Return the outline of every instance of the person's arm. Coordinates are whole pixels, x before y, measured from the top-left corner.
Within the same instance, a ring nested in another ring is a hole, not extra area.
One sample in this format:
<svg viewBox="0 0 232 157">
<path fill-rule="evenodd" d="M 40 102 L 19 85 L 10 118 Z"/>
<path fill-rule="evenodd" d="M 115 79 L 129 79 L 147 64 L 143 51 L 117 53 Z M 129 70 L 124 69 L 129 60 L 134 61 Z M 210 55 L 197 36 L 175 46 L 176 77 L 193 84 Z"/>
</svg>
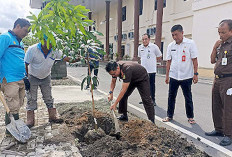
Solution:
<svg viewBox="0 0 232 157">
<path fill-rule="evenodd" d="M 115 102 L 114 103 L 110 108 L 111 110 L 113 110 L 111 109 L 116 110 L 116 107 L 119 102 L 122 98 L 126 92 L 129 86 L 130 82 L 126 83 L 123 82 L 122 84 L 122 88 Z"/>
<path fill-rule="evenodd" d="M 26 75 L 28 78 L 28 68 L 29 64 L 27 63 L 25 63 Z"/>
<path fill-rule="evenodd" d="M 193 64 L 194 68 L 193 66 L 194 70 L 193 82 L 195 85 L 198 81 L 198 62 L 197 58 L 193 58 L 193 60 L 192 58 Z"/>
<path fill-rule="evenodd" d="M 220 40 L 216 41 L 216 43 L 214 45 L 211 55 L 211 64 L 217 63 L 216 62 L 217 52 L 217 48 L 221 45 L 222 41 Z"/>
<path fill-rule="evenodd" d="M 71 61 L 71 58 L 69 57 L 64 57 L 63 60 L 64 61 L 72 63 L 78 62 L 80 59 L 78 58 L 76 59 Z"/>
<path fill-rule="evenodd" d="M 112 101 L 113 99 L 113 92 L 116 85 L 116 82 L 117 78 L 112 78 L 110 89 L 110 91 L 108 97 L 108 101 Z"/>
<path fill-rule="evenodd" d="M 169 84 L 169 74 L 171 62 L 171 60 L 167 60 L 166 65 L 166 79 L 165 80 L 166 84 Z"/>
<path fill-rule="evenodd" d="M 157 61 L 161 61 L 160 60 L 162 56 L 162 54 L 160 57 L 156 57 Z"/>
<path fill-rule="evenodd" d="M 0 59 L 1 59 L 3 55 L 4 55 L 6 50 L 10 44 L 11 39 L 9 39 L 11 38 L 6 35 L 1 35 L 0 38 Z"/>
<path fill-rule="evenodd" d="M 160 61 L 160 60 L 162 56 L 162 54 L 158 46 L 156 44 L 155 46 L 155 50 L 156 60 L 159 61 Z"/>
</svg>

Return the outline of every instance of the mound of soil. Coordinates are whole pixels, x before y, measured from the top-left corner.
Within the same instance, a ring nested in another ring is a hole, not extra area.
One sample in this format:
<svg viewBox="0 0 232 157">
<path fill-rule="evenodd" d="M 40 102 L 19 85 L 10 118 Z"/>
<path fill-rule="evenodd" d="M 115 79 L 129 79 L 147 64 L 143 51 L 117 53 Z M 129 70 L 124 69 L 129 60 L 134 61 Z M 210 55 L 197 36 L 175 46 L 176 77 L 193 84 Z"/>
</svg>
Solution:
<svg viewBox="0 0 232 157">
<path fill-rule="evenodd" d="M 129 115 L 129 122 L 119 122 L 120 127 L 121 131 L 121 137 L 118 141 L 114 135 L 113 137 L 115 129 L 114 126 L 113 118 L 109 110 L 109 105 L 106 100 L 95 101 L 96 109 L 96 117 L 98 125 L 98 129 L 94 131 L 94 119 L 92 115 L 91 108 L 91 102 L 78 103 L 70 104 L 58 104 L 57 107 L 61 115 L 64 119 L 66 124 L 71 132 L 71 134 L 77 138 L 77 146 L 83 156 L 99 156 L 103 157 L 122 156 L 126 157 L 131 156 L 143 157 L 146 156 L 156 156 L 160 157 L 167 156 L 182 156 L 201 157 L 205 157 L 210 156 L 203 152 L 202 152 L 195 147 L 195 146 L 188 142 L 186 138 L 181 138 L 180 135 L 173 131 L 168 130 L 164 128 L 159 128 L 151 122 L 144 120 L 142 120 L 132 115 Z"/>
</svg>

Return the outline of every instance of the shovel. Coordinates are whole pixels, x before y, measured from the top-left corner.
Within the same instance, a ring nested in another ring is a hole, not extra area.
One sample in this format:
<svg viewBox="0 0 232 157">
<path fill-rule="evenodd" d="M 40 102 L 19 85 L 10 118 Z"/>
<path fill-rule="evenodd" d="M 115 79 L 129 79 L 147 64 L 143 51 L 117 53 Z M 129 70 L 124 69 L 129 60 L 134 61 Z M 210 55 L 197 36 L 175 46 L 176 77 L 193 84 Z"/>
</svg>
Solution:
<svg viewBox="0 0 232 157">
<path fill-rule="evenodd" d="M 120 129 L 119 125 L 118 120 L 113 109 L 111 111 L 112 113 L 115 126 L 115 134 L 112 134 L 112 136 L 115 136 L 117 140 L 119 140 L 121 136 L 120 135 Z M 111 104 L 112 106 L 112 101 Z"/>
<path fill-rule="evenodd" d="M 9 117 L 11 121 L 10 123 L 6 125 L 6 129 L 10 132 L 13 137 L 20 142 L 25 143 L 26 143 L 26 142 L 31 136 L 31 132 L 27 125 L 21 120 L 20 119 L 16 120 L 15 120 L 13 116 L 10 112 L 9 108 L 6 103 L 6 102 L 1 93 L 0 91 L 0 98 L 6 110 L 7 114 Z"/>
</svg>

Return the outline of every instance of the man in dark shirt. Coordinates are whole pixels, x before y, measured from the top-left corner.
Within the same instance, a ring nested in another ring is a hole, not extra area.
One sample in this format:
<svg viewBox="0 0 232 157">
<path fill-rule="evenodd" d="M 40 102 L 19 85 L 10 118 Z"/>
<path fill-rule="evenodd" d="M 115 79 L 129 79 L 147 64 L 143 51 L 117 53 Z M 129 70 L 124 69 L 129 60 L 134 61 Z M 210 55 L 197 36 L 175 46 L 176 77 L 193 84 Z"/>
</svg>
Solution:
<svg viewBox="0 0 232 157">
<path fill-rule="evenodd" d="M 106 70 L 112 77 L 111 85 L 109 94 L 108 99 L 110 102 L 113 98 L 113 93 L 116 83 L 117 77 L 118 77 L 123 80 L 122 87 L 122 88 L 116 100 L 112 106 L 111 105 L 110 109 L 116 110 L 116 107 L 119 102 L 119 113 L 122 113 L 121 117 L 119 117 L 119 120 L 128 121 L 127 110 L 127 102 L 128 98 L 134 90 L 136 87 L 138 90 L 144 105 L 145 110 L 147 114 L 149 120 L 151 120 L 154 124 L 154 120 L 155 110 L 153 104 L 153 102 L 150 95 L 150 91 L 149 78 L 146 69 L 138 63 L 125 61 L 126 62 L 120 61 L 121 62 L 110 61 L 106 66 Z"/>
<path fill-rule="evenodd" d="M 214 46 L 211 56 L 211 62 L 212 64 L 216 63 L 214 70 L 215 76 L 215 80 L 213 85 L 212 94 L 212 108 L 213 120 L 215 129 L 211 132 L 204 133 L 208 136 L 225 136 L 220 143 L 220 145 L 225 146 L 230 145 L 232 142 L 232 86 L 232 19 L 221 21 L 218 28 L 218 32 L 221 40 L 217 41 Z"/>
</svg>

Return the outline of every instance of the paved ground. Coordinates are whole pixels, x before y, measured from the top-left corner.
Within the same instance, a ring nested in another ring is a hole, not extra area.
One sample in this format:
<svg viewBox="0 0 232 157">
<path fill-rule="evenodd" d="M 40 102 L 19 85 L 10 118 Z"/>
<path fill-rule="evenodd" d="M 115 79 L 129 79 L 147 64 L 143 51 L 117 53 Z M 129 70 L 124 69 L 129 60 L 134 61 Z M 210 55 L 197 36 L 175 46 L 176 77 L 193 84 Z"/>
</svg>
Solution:
<svg viewBox="0 0 232 157">
<path fill-rule="evenodd" d="M 224 148 L 217 145 L 220 142 L 221 138 L 208 137 L 204 136 L 204 131 L 209 131 L 213 129 L 211 110 L 211 90 L 213 78 L 212 70 L 208 69 L 199 69 L 200 77 L 200 83 L 192 86 L 193 90 L 193 99 L 194 101 L 196 125 L 190 125 L 187 121 L 185 113 L 184 102 L 183 96 L 180 89 L 178 94 L 174 120 L 172 123 L 165 124 L 159 121 L 166 116 L 168 85 L 164 84 L 164 75 L 157 75 L 156 80 L 156 97 L 158 106 L 155 107 L 156 111 L 156 124 L 159 126 L 166 127 L 170 129 L 176 129 L 187 134 L 188 139 L 194 142 L 200 149 L 209 153 L 213 156 L 227 156 L 221 152 L 230 154 L 232 149 L 232 145 Z M 38 112 L 36 112 L 36 128 L 32 131 L 35 137 L 38 137 L 31 143 L 29 148 L 34 150 L 31 155 L 36 156 L 47 153 L 51 156 L 58 156 L 65 152 L 60 151 L 61 147 L 53 146 L 46 147 L 42 145 L 39 145 L 41 141 L 58 133 L 59 127 L 51 129 L 51 126 L 47 124 L 48 117 L 47 110 L 43 102 L 40 93 L 39 95 L 38 101 L 39 105 Z M 53 89 L 53 94 L 56 103 L 61 102 L 78 102 L 92 99 L 88 90 L 81 91 L 79 86 L 55 86 Z M 95 99 L 106 98 L 108 92 L 111 79 L 104 69 L 104 65 L 101 65 L 99 73 L 100 84 L 98 90 L 94 91 Z M 136 89 L 129 99 L 129 111 L 141 117 L 146 118 L 144 111 L 143 106 L 138 104 L 141 100 L 137 90 Z M 68 74 L 74 79 L 80 81 L 87 72 L 87 67 L 78 67 L 76 68 L 68 68 Z M 1 152 L 5 145 L 6 147 L 10 143 L 4 143 L 4 138 L 5 126 L 3 121 L 4 117 L 4 110 L 1 104 L 0 107 L 0 130 Z M 121 88 L 121 82 L 117 82 L 118 85 L 113 96 L 117 96 Z M 21 118 L 25 121 L 25 107 L 21 107 Z M 66 150 L 65 154 L 75 153 L 78 157 L 78 150 L 71 151 Z M 203 143 L 197 140 L 205 141 L 211 141 L 210 146 Z M 71 150 L 75 148 L 71 145 L 64 143 L 64 147 L 68 146 Z M 37 134 L 41 133 L 50 135 L 46 137 Z M 51 149 L 55 150 L 52 154 Z M 0 154 L 0 156 L 4 156 L 4 154 Z M 198 140 L 194 139 L 198 137 Z M 46 150 L 45 152 L 41 150 Z"/>
<path fill-rule="evenodd" d="M 31 130 L 32 136 L 29 140 L 26 145 L 17 143 L 14 138 L 10 137 L 5 137 L 5 128 L 4 119 L 5 111 L 2 104 L 0 102 L 0 157 L 13 157 L 26 156 L 31 157 L 36 156 L 59 157 L 63 156 L 76 157 L 81 157 L 78 149 L 75 145 L 75 139 L 67 137 L 67 141 L 62 141 L 56 140 L 59 136 L 60 132 L 67 132 L 67 136 L 71 137 L 68 133 L 68 127 L 64 124 L 61 125 L 57 124 L 52 124 L 48 123 L 48 114 L 46 106 L 43 102 L 41 93 L 39 91 L 38 100 L 38 109 L 35 113 L 35 126 Z M 63 103 L 82 102 L 91 99 L 91 93 L 88 91 L 81 91 L 80 86 L 71 86 L 60 85 L 56 86 L 53 86 L 52 89 L 53 96 L 55 100 L 55 103 Z M 20 112 L 20 118 L 26 122 L 26 116 L 25 103 Z M 95 90 L 94 95 L 96 100 L 103 98 L 101 93 Z M 18 150 L 11 150 L 10 147 L 14 147 Z M 26 103 L 26 97 L 25 100 Z"/>
</svg>

